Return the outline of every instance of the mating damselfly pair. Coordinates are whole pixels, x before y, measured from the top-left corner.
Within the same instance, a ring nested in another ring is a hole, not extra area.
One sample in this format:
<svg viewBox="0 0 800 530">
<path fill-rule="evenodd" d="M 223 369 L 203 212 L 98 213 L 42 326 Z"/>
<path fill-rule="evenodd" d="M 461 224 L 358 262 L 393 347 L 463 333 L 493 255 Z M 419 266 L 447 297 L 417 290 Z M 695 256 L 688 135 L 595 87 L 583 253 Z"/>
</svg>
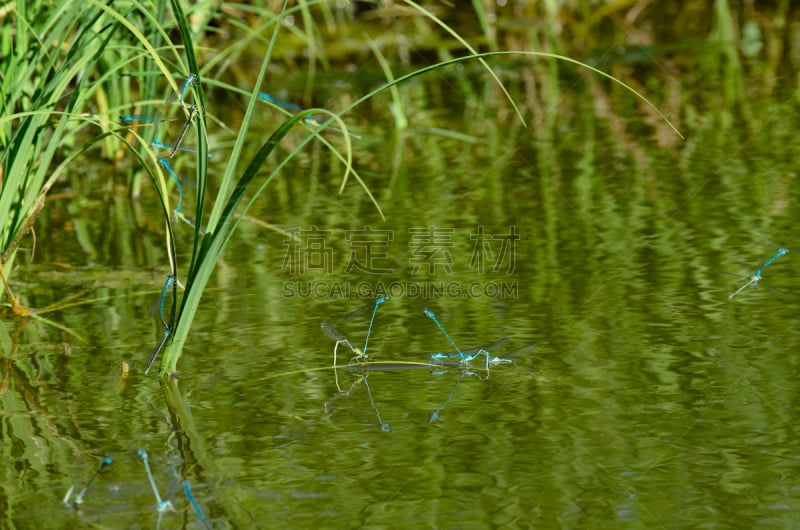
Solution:
<svg viewBox="0 0 800 530">
<path fill-rule="evenodd" d="M 179 152 L 196 152 L 192 149 L 183 146 L 190 128 L 198 116 L 202 116 L 204 110 L 200 105 L 200 92 L 195 91 L 192 99 L 192 89 L 198 89 L 200 80 L 197 73 L 191 73 L 186 78 L 178 92 L 172 94 L 163 102 L 168 105 L 176 99 L 186 116 L 184 123 L 173 143 L 165 143 L 159 139 L 158 131 L 162 120 L 159 116 L 142 116 L 124 115 L 120 116 L 121 121 L 131 126 L 138 124 L 153 125 L 156 131 L 148 144 L 156 151 L 167 151 L 166 156 L 157 156 L 157 162 L 171 177 L 179 194 L 177 205 L 174 210 L 174 215 L 195 227 L 194 222 L 181 213 L 184 195 L 181 180 L 170 162 Z M 149 371 L 161 351 L 170 339 L 175 324 L 177 273 L 173 269 L 168 276 L 161 293 L 159 314 L 164 330 L 161 338 L 147 360 L 145 374 Z M 266 93 L 259 93 L 258 97 L 262 100 L 294 113 L 305 112 L 302 108 L 274 97 Z M 333 127 L 318 123 L 317 116 L 308 113 L 303 122 L 307 125 L 324 126 L 328 130 L 344 132 Z M 169 318 L 164 317 L 167 295 L 172 292 Z M 366 342 L 363 351 L 352 347 L 359 357 L 366 358 Z M 337 348 L 340 343 L 348 343 L 337 339 Z"/>
<path fill-rule="evenodd" d="M 452 366 L 469 367 L 474 360 L 481 356 L 485 358 L 484 366 L 487 371 L 494 365 L 512 363 L 512 359 L 504 358 L 494 355 L 488 350 L 506 342 L 506 339 L 499 340 L 489 347 L 470 350 L 463 350 L 457 346 L 455 342 L 447 332 L 434 313 L 425 307 L 422 312 L 434 322 L 456 351 L 445 353 L 439 352 L 428 354 L 429 363 L 441 366 Z M 350 366 L 355 362 L 368 364 L 367 347 L 376 313 L 379 305 L 388 300 L 388 296 L 383 295 L 376 298 L 363 349 L 358 348 L 342 333 L 326 320 L 321 323 L 321 330 L 337 343 L 334 349 L 334 366 L 337 366 L 337 351 L 340 344 L 348 347 L 355 355 L 350 361 Z"/>
<path fill-rule="evenodd" d="M 363 349 L 357 347 L 343 334 L 336 329 L 333 325 L 326 321 L 321 322 L 321 330 L 330 338 L 337 342 L 334 349 L 334 367 L 337 363 L 337 351 L 339 346 L 343 345 L 351 349 L 355 356 L 351 359 L 351 363 L 355 360 L 366 362 L 368 360 L 367 353 L 367 349 L 369 338 L 378 307 L 380 304 L 388 300 L 388 295 L 381 295 L 376 298 Z"/>
<path fill-rule="evenodd" d="M 189 502 L 195 511 L 202 524 L 207 528 L 212 528 L 211 522 L 206 517 L 192 493 L 189 480 L 181 480 L 177 470 L 172 466 L 175 479 L 168 489 L 166 495 L 161 497 L 150 467 L 148 452 L 143 449 L 138 449 L 137 453 L 143 463 L 147 477 L 153 491 L 156 501 L 156 507 L 160 521 L 161 514 L 167 511 L 174 511 L 173 502 L 169 499 L 176 488 L 177 484 L 182 484 L 184 492 Z M 78 509 L 84 504 L 88 491 L 103 470 L 115 461 L 112 457 L 104 457 L 99 466 L 89 479 L 85 487 L 76 495 L 72 496 L 75 486 L 70 487 L 62 501 L 67 506 Z"/>
<path fill-rule="evenodd" d="M 167 157 L 158 156 L 157 161 L 169 174 L 173 180 L 179 193 L 179 197 L 175 212 L 180 215 L 182 209 L 183 195 L 183 190 L 180 179 L 170 164 L 169 160 L 174 158 L 179 151 L 194 152 L 193 150 L 182 146 L 190 127 L 200 110 L 196 104 L 190 104 L 185 101 L 189 89 L 198 83 L 198 78 L 196 74 L 190 74 L 183 83 L 178 98 L 179 105 L 187 112 L 187 117 L 174 143 L 165 145 L 160 139 L 157 131 L 150 143 L 156 150 L 168 150 Z M 159 118 L 155 116 L 141 116 L 121 115 L 120 120 L 128 124 L 145 123 L 154 125 L 158 127 Z M 165 103 L 168 104 L 173 100 L 174 94 L 167 98 Z"/>
<path fill-rule="evenodd" d="M 199 76 L 192 72 L 185 80 L 178 94 L 172 94 L 165 100 L 165 104 L 170 104 L 176 99 L 186 113 L 186 119 L 173 144 L 165 143 L 159 139 L 158 126 L 162 120 L 157 116 L 143 116 L 123 115 L 119 116 L 120 120 L 127 124 L 148 124 L 156 127 L 156 132 L 149 144 L 157 150 L 168 150 L 167 156 L 158 156 L 157 161 L 169 174 L 173 180 L 179 193 L 179 199 L 175 211 L 180 217 L 182 208 L 183 190 L 180 179 L 169 161 L 174 158 L 178 152 L 195 152 L 195 150 L 184 146 L 184 142 L 191 125 L 202 110 L 197 103 L 187 103 L 187 96 L 191 88 L 199 85 Z M 321 115 L 307 114 L 302 123 L 311 128 L 318 128 L 324 124 L 325 130 L 348 135 L 353 138 L 360 138 L 359 136 L 330 125 L 325 125 Z M 265 92 L 261 92 L 257 94 L 261 100 L 296 114 L 306 110 L 295 104 L 284 101 Z M 209 153 L 209 157 L 213 156 Z"/>
</svg>

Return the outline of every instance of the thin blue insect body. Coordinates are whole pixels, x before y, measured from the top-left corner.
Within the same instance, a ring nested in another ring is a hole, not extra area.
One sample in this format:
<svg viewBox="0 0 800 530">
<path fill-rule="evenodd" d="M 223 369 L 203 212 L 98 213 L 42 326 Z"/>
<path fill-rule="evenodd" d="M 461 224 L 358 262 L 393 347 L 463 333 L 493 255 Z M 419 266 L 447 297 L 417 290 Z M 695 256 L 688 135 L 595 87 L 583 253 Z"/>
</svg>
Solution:
<svg viewBox="0 0 800 530">
<path fill-rule="evenodd" d="M 185 96 L 191 86 L 196 85 L 199 81 L 197 74 L 191 73 L 185 81 L 181 89 L 179 103 L 183 108 L 188 110 L 189 114 L 174 144 L 170 149 L 169 158 L 173 158 L 180 149 L 180 147 L 188 131 L 189 127 L 198 111 L 198 107 L 193 104 L 189 104 L 185 103 Z"/>
<path fill-rule="evenodd" d="M 172 507 L 170 500 L 162 500 L 160 496 L 152 474 L 150 468 L 148 460 L 148 455 L 146 451 L 140 448 L 137 452 L 144 464 L 146 472 L 155 496 L 157 503 L 157 511 L 162 512 Z"/>
<path fill-rule="evenodd" d="M 166 329 L 170 329 L 170 325 L 165 321 L 164 314 L 165 301 L 168 290 L 172 284 L 175 280 L 175 275 L 173 274 L 168 275 L 162 290 L 160 308 L 159 312 L 162 323 Z"/>
<path fill-rule="evenodd" d="M 270 102 L 296 114 L 305 110 L 301 107 L 295 104 L 284 101 L 267 93 L 259 93 L 258 97 L 266 101 Z M 304 121 L 310 126 L 318 126 L 320 125 L 312 113 L 305 116 Z M 344 134 L 344 131 L 334 126 L 327 126 L 326 129 L 340 134 Z M 353 138 L 360 139 L 359 135 L 353 133 L 349 133 L 349 136 Z"/>
<path fill-rule="evenodd" d="M 164 312 L 166 297 L 169 289 L 174 283 L 177 277 L 173 274 L 168 275 L 162 290 L 159 310 L 159 314 L 162 324 L 165 329 L 163 335 L 153 351 L 151 353 L 147 360 L 144 373 L 148 374 L 159 353 L 164 346 L 171 333 L 171 325 L 166 320 L 164 316 Z"/>
<path fill-rule="evenodd" d="M 121 115 L 120 120 L 127 122 L 136 122 L 155 123 L 158 118 L 126 115 Z"/>
<path fill-rule="evenodd" d="M 458 387 L 459 383 L 463 375 L 458 379 L 457 379 L 455 384 L 451 390 L 448 394 L 446 401 L 439 406 L 436 410 L 430 413 L 428 420 L 429 424 L 439 420 L 440 416 L 440 412 L 450 403 L 454 394 Z"/>
<path fill-rule="evenodd" d="M 431 361 L 439 363 L 446 360 L 456 360 L 463 365 L 467 365 L 472 361 L 481 355 L 484 355 L 486 359 L 486 369 L 488 370 L 491 365 L 513 362 L 509 359 L 505 359 L 491 355 L 491 353 L 485 349 L 481 348 L 465 352 L 458 347 L 439 321 L 433 312 L 425 308 L 423 310 L 424 314 L 433 320 L 451 344 L 456 350 L 456 352 L 450 353 L 434 353 L 429 355 Z M 505 338 L 497 343 L 505 342 Z"/>
<path fill-rule="evenodd" d="M 784 248 L 780 248 L 763 266 L 756 271 L 756 275 L 761 276 L 761 271 L 767 267 L 777 259 L 782 256 L 788 253 L 790 249 Z"/>
<path fill-rule="evenodd" d="M 458 353 L 459 357 L 463 359 L 465 355 L 462 351 L 456 344 L 436 317 L 434 313 L 426 308 L 423 309 L 424 314 L 434 321 L 434 322 L 445 336 Z M 433 354 L 436 355 L 444 355 L 442 354 Z"/>
<path fill-rule="evenodd" d="M 158 162 L 169 172 L 173 179 L 179 192 L 179 200 L 176 208 L 176 212 L 181 212 L 183 195 L 183 190 L 177 175 L 172 168 L 168 160 L 162 157 L 158 157 Z"/>
<path fill-rule="evenodd" d="M 151 144 L 158 149 L 165 149 L 169 150 L 169 158 L 174 158 L 178 151 L 195 152 L 192 149 L 182 148 L 182 144 L 187 134 L 189 127 L 199 110 L 197 106 L 193 104 L 187 104 L 185 101 L 186 95 L 190 87 L 197 84 L 199 80 L 198 76 L 192 72 L 187 78 L 182 86 L 179 97 L 179 103 L 183 108 L 188 110 L 189 114 L 181 129 L 174 144 L 169 145 L 159 141 L 157 133 Z M 152 117 L 148 117 L 125 115 L 121 115 L 120 120 L 127 122 L 140 122 L 155 123 L 159 119 Z M 174 93 L 165 101 L 168 103 L 175 97 Z"/>
<path fill-rule="evenodd" d="M 780 248 L 772 257 L 753 273 L 748 280 L 735 291 L 729 295 L 729 299 L 733 298 L 743 290 L 750 286 L 756 287 L 762 278 L 762 271 L 770 265 L 776 260 L 789 252 L 789 248 Z"/>
<path fill-rule="evenodd" d="M 162 335 L 160 340 L 153 351 L 151 353 L 146 363 L 146 367 L 144 373 L 148 374 L 151 368 L 159 353 L 164 346 L 171 332 L 168 326 Z"/>
<path fill-rule="evenodd" d="M 198 504 L 193 496 L 191 492 L 189 480 L 184 480 L 183 483 L 184 492 L 192 505 L 199 518 L 206 528 L 212 528 L 210 523 L 200 508 Z"/>
<path fill-rule="evenodd" d="M 113 459 L 110 457 L 105 457 L 98 468 L 91 477 L 85 486 L 74 499 L 74 504 L 78 505 L 82 504 L 87 493 L 90 487 L 93 483 L 102 470 L 113 462 Z"/>
<path fill-rule="evenodd" d="M 197 110 L 196 106 L 192 105 L 188 105 L 184 103 L 184 99 L 187 92 L 190 86 L 197 84 L 199 79 L 196 73 L 190 73 L 183 85 L 181 90 L 179 103 L 185 108 Z"/>
<path fill-rule="evenodd" d="M 375 318 L 378 307 L 381 303 L 387 302 L 389 296 L 384 294 L 376 298 L 376 299 L 366 337 L 364 346 L 362 350 L 363 353 L 366 357 L 367 351 L 367 347 L 369 338 L 371 333 L 371 329 Z"/>
<path fill-rule="evenodd" d="M 273 96 L 267 93 L 259 93 L 258 97 L 265 100 L 282 107 L 288 110 L 296 113 L 304 110 L 299 106 L 295 104 L 284 101 Z"/>
</svg>

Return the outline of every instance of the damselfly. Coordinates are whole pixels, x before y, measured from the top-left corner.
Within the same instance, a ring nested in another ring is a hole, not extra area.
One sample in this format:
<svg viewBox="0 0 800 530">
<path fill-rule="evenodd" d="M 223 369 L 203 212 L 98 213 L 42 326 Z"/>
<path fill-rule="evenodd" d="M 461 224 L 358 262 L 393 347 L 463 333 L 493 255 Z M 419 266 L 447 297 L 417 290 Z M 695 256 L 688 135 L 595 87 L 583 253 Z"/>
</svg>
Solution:
<svg viewBox="0 0 800 530">
<path fill-rule="evenodd" d="M 170 335 L 176 310 L 177 291 L 176 278 L 174 274 L 170 274 L 167 278 L 161 293 L 159 314 L 162 324 L 165 328 L 162 337 L 157 345 L 148 358 L 144 373 L 147 374 L 152 366 L 160 351 L 161 351 Z M 169 323 L 164 316 L 164 311 L 167 294 L 172 287 L 172 300 Z"/>
<path fill-rule="evenodd" d="M 157 131 L 151 144 L 158 149 L 164 149 L 169 150 L 168 158 L 174 158 L 178 151 L 195 152 L 193 149 L 185 148 L 182 145 L 191 124 L 198 113 L 200 109 L 194 104 L 189 104 L 185 102 L 186 95 L 190 87 L 197 84 L 199 78 L 194 74 L 190 74 L 185 81 L 178 96 L 180 106 L 188 112 L 187 117 L 177 137 L 176 141 L 172 144 L 166 144 L 160 141 Z M 120 118 L 123 122 L 130 123 L 142 122 L 143 123 L 151 123 L 157 125 L 160 121 L 157 117 L 122 115 Z M 166 99 L 165 104 L 170 104 L 177 96 L 173 93 Z"/>
<path fill-rule="evenodd" d="M 494 351 L 500 348 L 509 340 L 507 336 L 483 347 L 453 352 L 440 352 L 429 354 L 429 359 L 435 363 L 440 364 L 445 364 L 449 362 L 461 364 L 465 364 L 480 355 Z M 512 362 L 505 359 L 498 360 L 494 360 L 499 358 L 492 355 L 492 363 L 499 364 L 502 362 Z"/>
<path fill-rule="evenodd" d="M 102 460 L 100 465 L 91 477 L 84 488 L 76 495 L 74 499 L 71 499 L 71 495 L 74 489 L 74 486 L 70 487 L 62 502 L 68 505 L 78 506 L 82 504 L 87 493 L 90 487 L 103 469 L 112 463 L 113 459 L 111 457 L 107 457 Z"/>
<path fill-rule="evenodd" d="M 355 355 L 353 359 L 357 359 L 363 362 L 368 360 L 367 353 L 368 342 L 378 306 L 388 300 L 388 295 L 381 295 L 376 298 L 363 349 L 361 349 L 355 346 L 346 336 L 336 329 L 333 325 L 326 321 L 321 322 L 320 326 L 323 332 L 330 338 L 337 342 L 334 351 L 334 367 L 337 363 L 337 352 L 339 345 L 344 345 L 350 348 Z"/>
<path fill-rule="evenodd" d="M 480 355 L 484 355 L 486 359 L 485 369 L 489 370 L 492 365 L 510 363 L 512 360 L 494 356 L 488 351 L 482 348 L 465 352 L 459 348 L 439 321 L 433 312 L 426 308 L 422 311 L 434 322 L 450 343 L 455 348 L 456 352 L 452 353 L 438 353 L 430 354 L 429 357 L 434 362 L 440 362 L 444 360 L 457 360 L 460 365 L 469 365 L 469 363 Z"/>
<path fill-rule="evenodd" d="M 784 248 L 780 248 L 772 257 L 753 273 L 747 281 L 735 291 L 730 294 L 728 298 L 731 299 L 745 289 L 751 286 L 755 288 L 762 279 L 762 271 L 780 257 L 788 253 L 790 249 Z"/>
<path fill-rule="evenodd" d="M 258 98 L 278 106 L 294 114 L 299 113 L 306 110 L 297 105 L 280 99 L 273 96 L 268 93 L 263 92 L 258 94 Z M 307 114 L 302 122 L 311 128 L 319 127 L 323 121 L 327 121 L 328 116 Z M 345 134 L 343 130 L 335 126 L 327 125 L 325 129 L 341 134 Z M 348 135 L 353 138 L 360 139 L 359 135 L 352 133 L 348 131 Z"/>
<path fill-rule="evenodd" d="M 326 320 L 320 323 L 321 330 L 330 338 L 337 342 L 334 349 L 334 367 L 337 363 L 337 352 L 339 345 L 344 345 L 351 349 L 355 355 L 355 359 L 366 359 L 366 354 L 361 349 L 357 347 L 345 336 Z"/>
</svg>

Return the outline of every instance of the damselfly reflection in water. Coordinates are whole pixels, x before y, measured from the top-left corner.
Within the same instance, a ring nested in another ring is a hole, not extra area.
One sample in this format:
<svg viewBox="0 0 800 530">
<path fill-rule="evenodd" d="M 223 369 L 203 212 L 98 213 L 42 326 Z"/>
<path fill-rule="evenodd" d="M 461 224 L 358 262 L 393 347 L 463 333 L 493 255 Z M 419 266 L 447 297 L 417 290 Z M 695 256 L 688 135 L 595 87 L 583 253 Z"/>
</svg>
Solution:
<svg viewBox="0 0 800 530">
<path fill-rule="evenodd" d="M 430 424 L 439 420 L 441 411 L 449 404 L 450 404 L 457 389 L 462 380 L 467 376 L 474 376 L 479 379 L 483 379 L 477 374 L 469 370 L 463 370 L 461 374 L 457 378 L 455 384 L 449 392 L 445 401 L 435 410 L 430 413 L 428 417 L 428 421 Z M 445 373 L 445 371 L 436 372 L 436 375 L 441 375 Z"/>
<path fill-rule="evenodd" d="M 351 385 L 347 391 L 342 391 L 338 381 L 338 375 L 336 376 L 337 394 L 332 397 L 325 402 L 324 407 L 326 414 L 331 414 L 334 408 L 333 405 L 339 400 L 352 394 L 354 390 L 363 384 L 366 390 L 369 401 L 377 419 L 381 429 L 384 432 L 391 432 L 391 428 L 389 424 L 383 421 L 380 411 L 375 403 L 369 384 L 368 379 L 369 375 L 365 373 L 359 375 Z M 333 368 L 336 372 L 336 367 Z"/>
<path fill-rule="evenodd" d="M 156 500 L 156 506 L 159 513 L 169 510 L 173 510 L 172 502 L 169 499 L 169 492 L 164 499 L 161 498 L 149 465 L 148 453 L 142 449 L 138 449 L 138 454 L 142 460 Z"/>
<path fill-rule="evenodd" d="M 507 342 L 508 338 L 504 337 L 487 346 L 470 350 L 464 350 L 460 352 L 429 354 L 432 362 L 451 368 L 458 368 L 460 372 L 453 387 L 449 392 L 446 399 L 439 407 L 429 414 L 428 421 L 432 423 L 439 420 L 441 411 L 451 402 L 459 385 L 466 377 L 471 376 L 483 381 L 489 378 L 489 366 L 514 362 L 517 356 L 528 352 L 536 347 L 536 343 L 531 343 L 510 353 L 511 358 L 502 358 L 492 355 L 485 375 L 473 370 L 464 360 L 472 359 L 483 352 L 489 355 L 488 351 L 495 351 Z M 452 370 L 438 369 L 432 372 L 433 375 L 443 376 L 454 371 Z"/>
<path fill-rule="evenodd" d="M 784 248 L 780 248 L 773 256 L 752 274 L 748 280 L 735 291 L 729 294 L 728 298 L 732 299 L 742 291 L 748 287 L 757 287 L 762 278 L 762 271 L 765 269 L 780 257 L 788 253 L 790 249 Z"/>
<path fill-rule="evenodd" d="M 76 507 L 82 505 L 89 489 L 102 470 L 113 462 L 112 457 L 105 457 L 102 461 L 100 465 L 88 481 L 85 487 L 72 499 L 72 493 L 75 487 L 74 485 L 70 487 L 62 501 L 66 505 Z"/>
<path fill-rule="evenodd" d="M 211 523 L 204 514 L 196 500 L 192 494 L 189 480 L 183 480 L 183 486 L 184 492 L 191 504 L 204 527 L 208 529 L 212 529 L 213 527 Z"/>
</svg>

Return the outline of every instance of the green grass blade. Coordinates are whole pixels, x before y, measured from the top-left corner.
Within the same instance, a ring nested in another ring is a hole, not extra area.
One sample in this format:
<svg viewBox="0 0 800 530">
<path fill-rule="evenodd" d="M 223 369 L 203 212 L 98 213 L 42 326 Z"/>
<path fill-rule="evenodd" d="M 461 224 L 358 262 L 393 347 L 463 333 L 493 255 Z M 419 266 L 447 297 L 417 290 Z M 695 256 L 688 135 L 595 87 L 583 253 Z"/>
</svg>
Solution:
<svg viewBox="0 0 800 530">
<path fill-rule="evenodd" d="M 235 220 L 236 213 L 246 191 L 268 157 L 278 145 L 280 141 L 304 116 L 297 115 L 280 126 L 261 147 L 245 170 L 238 182 L 230 198 L 225 204 L 219 220 L 213 232 L 209 232 L 203 240 L 198 263 L 187 283 L 173 337 L 173 341 L 167 348 L 162 361 L 161 372 L 162 376 L 174 372 L 195 313 L 199 306 L 204 289 L 215 267 L 217 260 L 233 232 L 232 226 Z"/>
<path fill-rule="evenodd" d="M 521 123 L 524 125 L 526 124 L 521 112 L 499 77 L 483 59 L 484 54 L 479 54 L 464 38 L 431 12 L 415 2 L 408 0 L 403 0 L 404 2 L 420 12 L 432 20 L 452 36 L 463 46 L 473 54 L 487 71 L 495 80 L 515 111 Z"/>
<path fill-rule="evenodd" d="M 202 88 L 202 83 L 193 44 L 194 40 L 191 34 L 187 19 L 178 0 L 170 0 L 184 46 L 190 73 L 195 74 L 199 80 L 193 87 L 196 104 L 199 109 L 196 119 L 198 129 L 196 155 L 196 195 L 195 226 L 190 264 L 187 270 L 187 288 L 201 253 L 202 234 L 200 229 L 204 215 L 205 198 L 208 185 L 208 159 L 207 128 L 204 94 Z"/>
<path fill-rule="evenodd" d="M 185 279 L 185 290 L 173 331 L 172 340 L 163 354 L 160 373 L 163 375 L 174 372 L 205 287 L 215 267 L 220 254 L 230 235 L 228 231 L 245 190 L 261 166 L 280 140 L 302 116 L 295 117 L 284 124 L 267 140 L 243 174 L 232 193 L 230 189 L 233 184 L 241 154 L 247 142 L 247 134 L 255 112 L 259 89 L 264 80 L 280 29 L 280 24 L 275 24 L 272 36 L 250 97 L 245 115 L 230 156 L 207 224 L 206 235 L 201 238 L 199 232 L 203 216 L 197 216 L 195 238 L 199 245 L 194 247 L 190 268 Z M 198 166 L 206 162 L 207 146 L 198 150 Z M 197 173 L 203 183 L 198 182 L 198 191 L 202 185 L 204 190 L 206 173 Z M 287 5 L 285 0 L 279 17 L 284 17 Z M 206 143 L 202 137 L 200 143 Z M 198 207 L 198 213 L 203 211 Z"/>
</svg>

